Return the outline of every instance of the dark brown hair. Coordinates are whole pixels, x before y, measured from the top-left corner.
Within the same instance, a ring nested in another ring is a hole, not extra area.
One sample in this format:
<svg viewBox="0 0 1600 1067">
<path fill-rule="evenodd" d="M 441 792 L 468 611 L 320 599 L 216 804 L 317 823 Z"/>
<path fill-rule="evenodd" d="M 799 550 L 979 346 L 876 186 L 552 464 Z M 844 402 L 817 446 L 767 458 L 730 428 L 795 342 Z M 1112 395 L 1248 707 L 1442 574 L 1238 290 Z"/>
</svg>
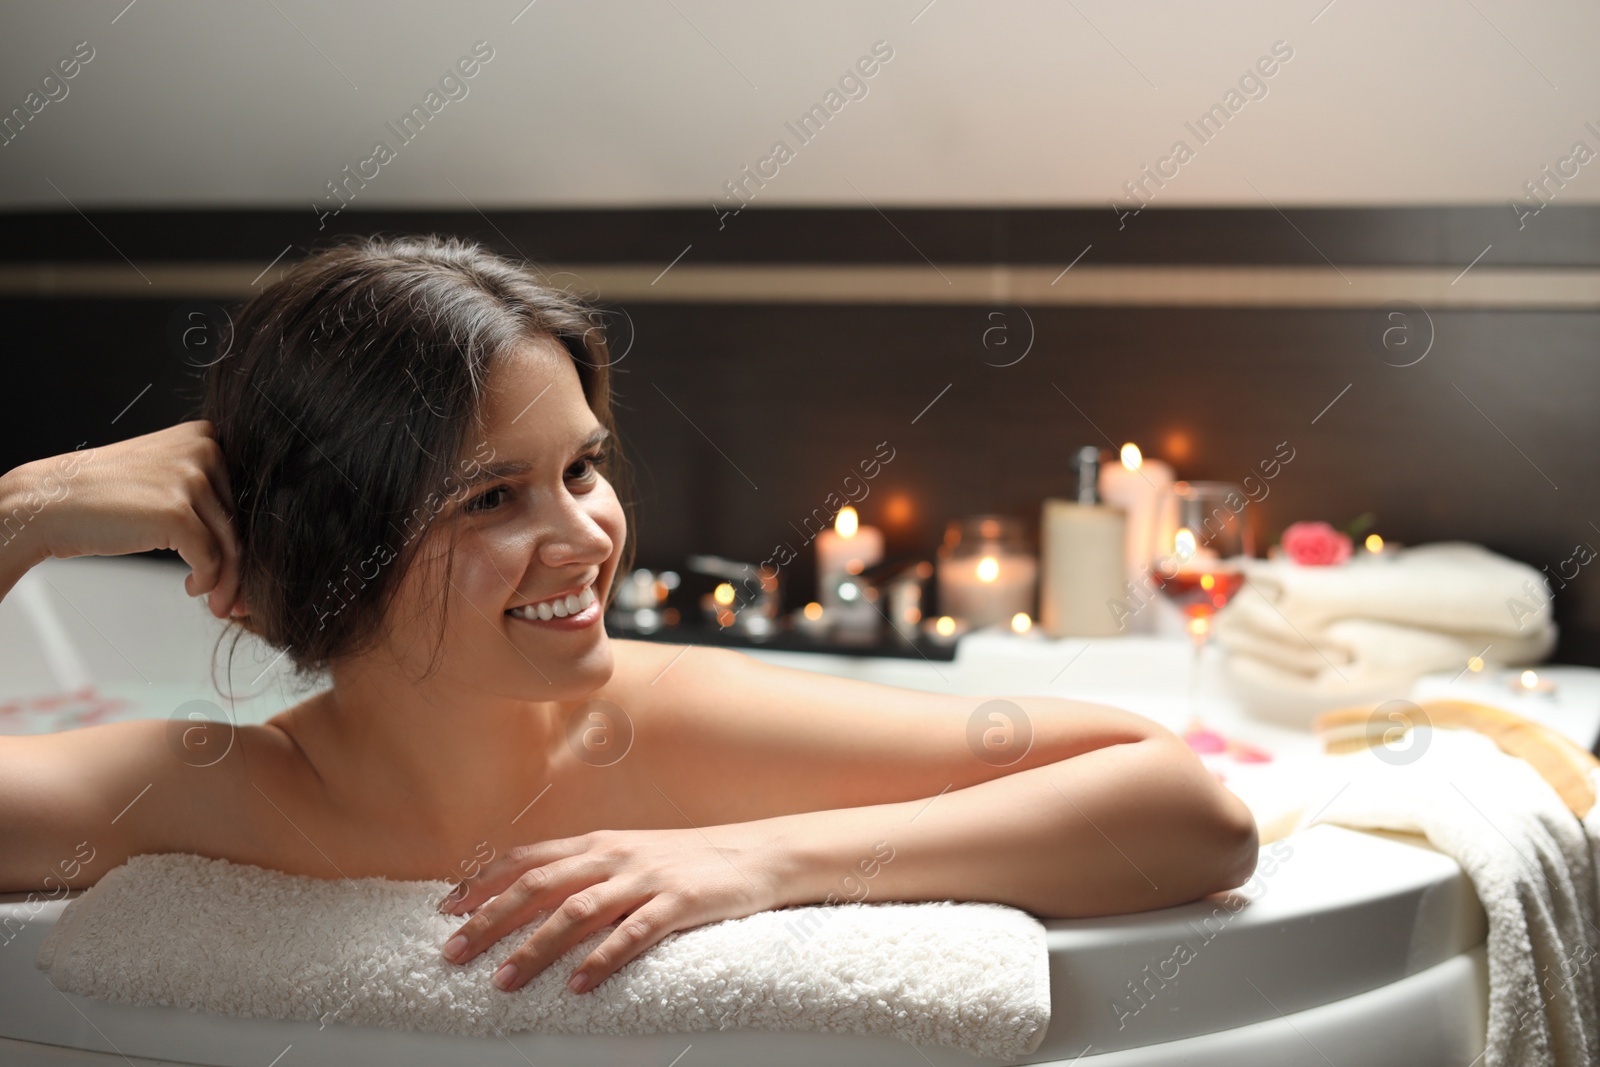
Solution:
<svg viewBox="0 0 1600 1067">
<path fill-rule="evenodd" d="M 466 490 L 474 429 L 481 429 L 484 386 L 497 362 L 532 339 L 550 337 L 572 356 L 590 409 L 612 436 L 601 472 L 615 486 L 625 474 L 611 410 L 611 358 L 598 311 L 570 293 L 535 282 L 529 268 L 462 239 L 422 236 L 346 240 L 297 263 L 239 311 L 228 355 L 207 368 L 202 416 L 212 423 L 226 463 L 241 551 L 241 589 L 251 611 L 238 625 L 286 652 L 302 676 L 315 675 L 339 657 L 366 650 L 378 640 L 393 594 L 435 514 Z M 618 574 L 631 568 L 630 538 Z"/>
</svg>

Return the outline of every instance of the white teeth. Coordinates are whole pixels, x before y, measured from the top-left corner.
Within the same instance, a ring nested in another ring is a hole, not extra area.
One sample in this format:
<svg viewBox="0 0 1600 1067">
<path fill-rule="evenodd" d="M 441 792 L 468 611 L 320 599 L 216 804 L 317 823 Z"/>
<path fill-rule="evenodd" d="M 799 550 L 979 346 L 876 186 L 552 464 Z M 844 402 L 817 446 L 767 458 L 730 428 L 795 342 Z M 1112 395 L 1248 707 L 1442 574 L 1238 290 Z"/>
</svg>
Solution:
<svg viewBox="0 0 1600 1067">
<path fill-rule="evenodd" d="M 510 613 L 526 619 L 541 619 L 562 618 L 579 613 L 597 601 L 597 596 L 591 583 L 579 593 L 513 609 Z"/>
</svg>

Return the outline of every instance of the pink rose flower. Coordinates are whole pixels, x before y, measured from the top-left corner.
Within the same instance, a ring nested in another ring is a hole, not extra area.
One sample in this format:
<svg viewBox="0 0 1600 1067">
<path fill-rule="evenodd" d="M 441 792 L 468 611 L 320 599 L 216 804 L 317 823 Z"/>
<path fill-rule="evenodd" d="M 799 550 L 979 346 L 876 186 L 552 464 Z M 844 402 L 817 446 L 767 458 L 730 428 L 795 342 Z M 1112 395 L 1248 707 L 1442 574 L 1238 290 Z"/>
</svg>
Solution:
<svg viewBox="0 0 1600 1067">
<path fill-rule="evenodd" d="M 1297 564 L 1311 566 L 1333 565 L 1342 563 L 1351 557 L 1352 545 L 1350 538 L 1325 522 L 1317 521 L 1292 523 L 1283 533 L 1281 540 L 1282 550 Z"/>
</svg>

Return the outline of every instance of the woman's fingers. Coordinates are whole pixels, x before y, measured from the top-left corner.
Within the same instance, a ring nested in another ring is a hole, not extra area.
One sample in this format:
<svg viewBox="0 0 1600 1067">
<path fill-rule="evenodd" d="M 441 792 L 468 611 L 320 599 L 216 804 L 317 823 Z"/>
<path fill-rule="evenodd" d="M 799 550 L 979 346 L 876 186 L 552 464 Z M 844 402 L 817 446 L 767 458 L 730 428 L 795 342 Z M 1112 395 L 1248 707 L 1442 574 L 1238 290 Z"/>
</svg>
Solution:
<svg viewBox="0 0 1600 1067">
<path fill-rule="evenodd" d="M 508 934 L 529 922 L 538 913 L 603 879 L 607 874 L 599 857 L 588 855 L 572 857 L 567 860 L 525 871 L 492 900 L 482 906 L 445 944 L 443 953 L 451 962 L 466 963 Z"/>
<path fill-rule="evenodd" d="M 195 493 L 192 503 L 194 511 L 206 526 L 212 538 L 219 562 L 215 581 L 205 585 L 197 583 L 190 595 L 209 593 L 209 607 L 213 615 L 223 619 L 230 613 L 238 597 L 239 577 L 239 549 L 236 536 L 227 512 L 211 490 L 209 487 Z"/>
<path fill-rule="evenodd" d="M 583 960 L 569 982 L 569 987 L 578 994 L 593 989 L 623 966 L 681 926 L 685 917 L 682 904 L 667 895 L 657 895 L 648 902 L 620 920 L 615 930 Z"/>
<path fill-rule="evenodd" d="M 202 455 L 202 466 L 212 483 L 218 497 L 231 512 L 235 502 L 227 473 L 225 460 L 220 445 L 216 440 L 212 424 L 204 419 L 191 424 L 204 440 Z"/>
<path fill-rule="evenodd" d="M 637 896 L 623 891 L 615 880 L 591 886 L 567 897 L 558 909 L 497 968 L 492 980 L 498 988 L 508 992 L 514 991 L 558 959 L 591 933 L 611 923 L 638 901 Z"/>
<path fill-rule="evenodd" d="M 724 851 L 696 838 L 704 832 L 678 830 L 598 831 L 582 836 L 515 849 L 486 866 L 439 907 L 446 911 L 467 906 L 487 894 L 492 896 L 454 934 L 443 948 L 444 957 L 460 964 L 490 950 L 499 940 L 528 926 L 532 932 L 496 967 L 494 984 L 505 991 L 516 990 L 597 931 L 616 923 L 569 977 L 575 993 L 592 989 L 673 931 L 711 921 L 750 915 L 775 901 L 778 895 L 727 877 Z M 542 915 L 537 927 L 528 925 Z"/>
<path fill-rule="evenodd" d="M 186 501 L 172 509 L 168 521 L 172 524 L 169 532 L 170 546 L 191 567 L 191 573 L 184 581 L 185 590 L 191 597 L 198 596 L 215 588 L 221 575 L 223 559 L 217 536 L 196 510 L 192 503 Z"/>
<path fill-rule="evenodd" d="M 197 462 L 206 479 L 206 487 L 196 486 L 195 499 L 196 509 L 216 536 L 223 558 L 221 576 L 209 599 L 210 611 L 219 618 L 226 618 L 241 606 L 239 594 L 240 574 L 240 553 L 237 535 L 233 522 L 235 504 L 223 454 L 210 421 L 200 420 L 185 425 L 199 437 Z"/>
<path fill-rule="evenodd" d="M 477 875 L 455 886 L 440 904 L 439 909 L 448 914 L 466 914 L 507 889 L 518 878 L 528 871 L 585 850 L 585 838 L 563 838 L 515 847 L 483 867 Z"/>
</svg>

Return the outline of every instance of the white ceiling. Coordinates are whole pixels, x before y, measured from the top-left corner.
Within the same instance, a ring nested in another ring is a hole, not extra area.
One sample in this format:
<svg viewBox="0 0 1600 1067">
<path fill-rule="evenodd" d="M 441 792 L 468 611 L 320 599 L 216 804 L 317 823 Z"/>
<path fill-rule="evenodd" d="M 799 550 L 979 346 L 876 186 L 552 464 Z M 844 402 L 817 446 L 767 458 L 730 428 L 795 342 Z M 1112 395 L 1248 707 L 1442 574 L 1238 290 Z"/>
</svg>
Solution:
<svg viewBox="0 0 1600 1067">
<path fill-rule="evenodd" d="M 1600 71 L 1600 6 L 1568 0 L 1426 0 L 1401 5 L 1374 0 L 1121 4 L 1109 0 L 754 3 L 725 0 L 635 0 L 603 5 L 572 0 L 342 3 L 325 0 L 104 0 L 50 3 L 6 0 L 0 42 L 0 111 L 18 106 L 59 59 L 87 40 L 96 55 L 0 154 L 0 207 L 269 206 L 310 209 L 342 167 L 364 161 L 394 121 L 481 39 L 495 56 L 355 198 L 356 206 L 705 205 L 782 138 L 796 153 L 756 197 L 758 205 L 1103 205 L 1181 137 L 1198 150 L 1154 200 L 1164 205 L 1504 203 L 1581 139 L 1600 152 Z M 881 39 L 895 57 L 805 146 L 785 129 Z M 1280 39 L 1295 53 L 1209 145 L 1185 129 Z M 1600 202 L 1600 160 L 1570 179 L 1556 202 Z"/>
</svg>

